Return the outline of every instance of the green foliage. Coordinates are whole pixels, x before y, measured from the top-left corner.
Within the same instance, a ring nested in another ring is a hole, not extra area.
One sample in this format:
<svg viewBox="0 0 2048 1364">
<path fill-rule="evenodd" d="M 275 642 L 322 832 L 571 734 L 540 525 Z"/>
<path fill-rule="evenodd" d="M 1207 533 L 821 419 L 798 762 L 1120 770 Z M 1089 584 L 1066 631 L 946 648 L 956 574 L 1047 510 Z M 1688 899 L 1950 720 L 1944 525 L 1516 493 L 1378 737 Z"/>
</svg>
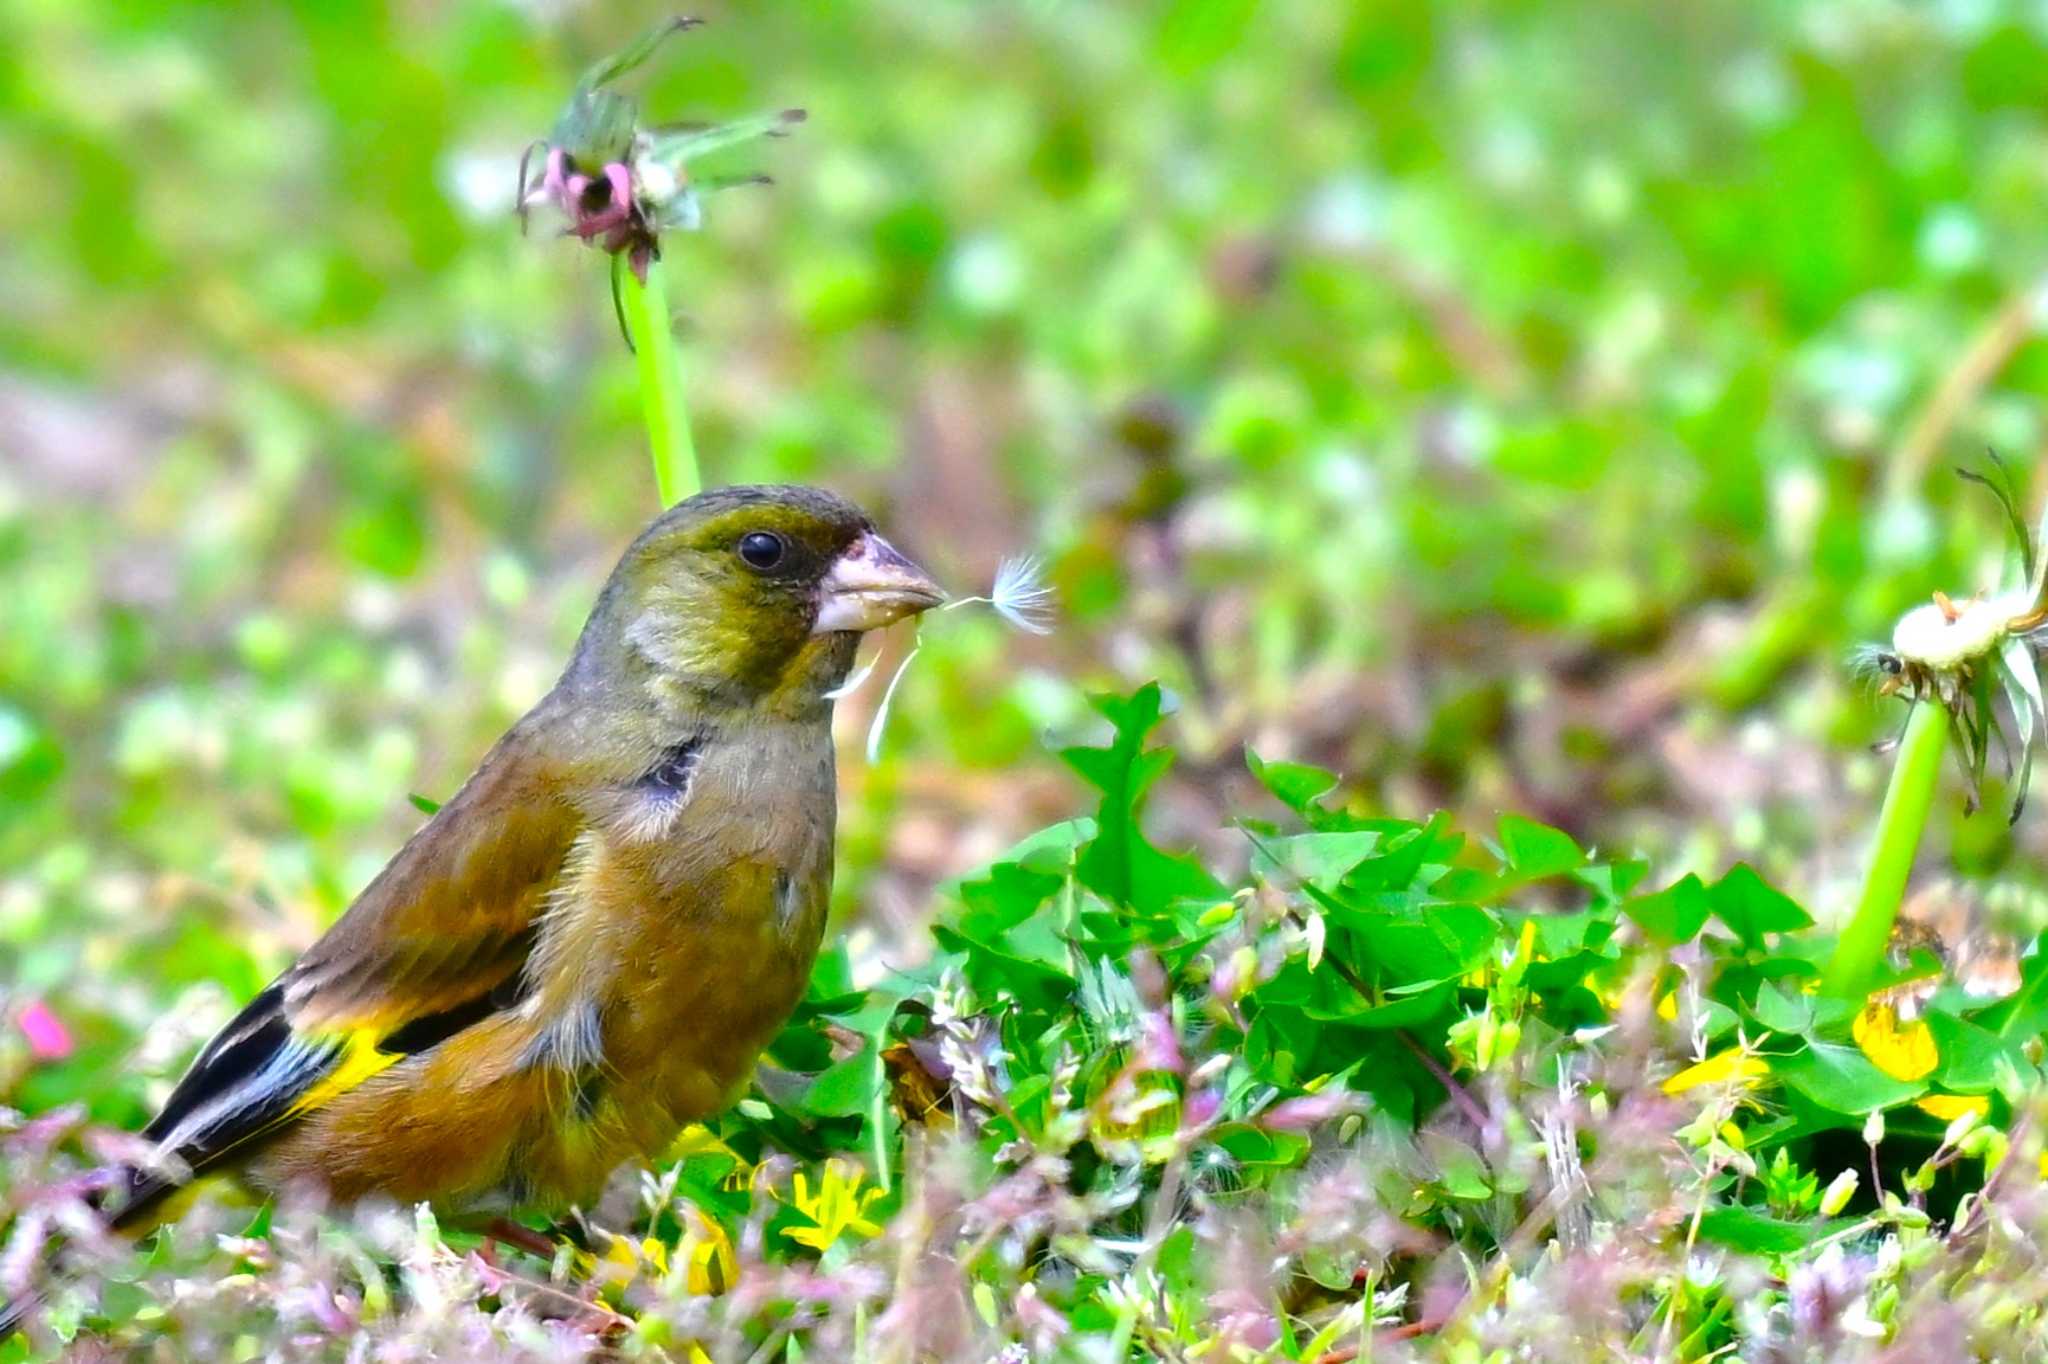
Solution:
<svg viewBox="0 0 2048 1364">
<path fill-rule="evenodd" d="M 1860 1010 L 1815 989 L 1829 943 L 1802 908 L 1743 863 L 1708 885 L 1692 876 L 1640 893 L 1641 866 L 1599 859 L 1558 829 L 1506 815 L 1492 843 L 1465 839 L 1442 816 L 1420 823 L 1366 815 L 1335 799 L 1337 777 L 1302 765 L 1247 760 L 1290 822 L 1239 821 L 1253 854 L 1234 880 L 1157 846 L 1142 827 L 1144 797 L 1175 756 L 1149 740 L 1166 706 L 1157 685 L 1092 702 L 1113 727 L 1106 743 L 1065 753 L 1102 796 L 1094 819 L 1056 824 L 957 885 L 934 930 L 941 950 L 919 969 L 867 990 L 849 990 L 844 959 L 830 958 L 777 1060 L 808 1048 L 823 1068 L 774 1083 L 775 1103 L 721 1124 L 725 1148 L 684 1162 L 684 1188 L 706 1189 L 732 1175 L 730 1149 L 871 1158 L 885 1189 L 931 1177 L 915 1160 L 933 1142 L 964 1142 L 987 1179 L 1023 1180 L 1052 1160 L 1079 1211 L 1065 1233 L 1023 1238 L 1034 1294 L 1079 1329 L 1119 1331 L 1140 1283 L 1167 1302 L 1199 1302 L 1214 1270 L 1163 1233 L 1161 1215 L 1192 1181 L 1210 1211 L 1269 1206 L 1341 1150 L 1373 1150 L 1405 1184 L 1391 1203 L 1410 1230 L 1429 1232 L 1430 1255 L 1380 1254 L 1373 1275 L 1305 1253 L 1290 1269 L 1325 1295 L 1301 1329 L 1357 1318 L 1367 1291 L 1419 1275 L 1445 1241 L 1505 1268 L 1500 1231 L 1570 1191 L 1564 1172 L 1623 1139 L 1594 1125 L 1535 1165 L 1487 1126 L 1531 1124 L 1538 1095 L 1561 1088 L 1596 1112 L 1633 1101 L 1612 1083 L 1617 1029 L 1667 1055 L 1665 1090 L 1694 1115 L 1669 1138 L 1697 1164 L 1689 1237 L 1784 1267 L 1915 1220 L 1945 1170 L 1947 1209 L 2007 1155 L 1998 1130 L 2040 1090 L 2039 1051 L 1999 1036 L 2034 990 L 1991 1005 L 1911 972 Z M 1682 1281 L 1657 1307 L 1689 1327 L 1681 1358 L 1701 1357 L 1738 1339 L 1728 1287 Z M 1153 1349 L 1213 1347 L 1216 1322 L 1195 1311 L 1146 1319 Z M 971 1282 L 1012 1293 L 1015 1262 L 962 1260 Z M 1915 1103 L 1934 1095 L 1985 1098 L 1953 1121 Z M 1122 1275 L 1088 1245 L 1143 1247 Z M 816 1033 L 827 1020 L 846 1042 L 817 1056 Z M 1858 1186 L 1864 1140 L 1881 1184 Z M 1844 1148 L 1826 1133 L 1854 1133 L 1849 1165 L 1828 1168 Z M 1853 1193 L 1866 1211 L 1842 1217 Z"/>
</svg>

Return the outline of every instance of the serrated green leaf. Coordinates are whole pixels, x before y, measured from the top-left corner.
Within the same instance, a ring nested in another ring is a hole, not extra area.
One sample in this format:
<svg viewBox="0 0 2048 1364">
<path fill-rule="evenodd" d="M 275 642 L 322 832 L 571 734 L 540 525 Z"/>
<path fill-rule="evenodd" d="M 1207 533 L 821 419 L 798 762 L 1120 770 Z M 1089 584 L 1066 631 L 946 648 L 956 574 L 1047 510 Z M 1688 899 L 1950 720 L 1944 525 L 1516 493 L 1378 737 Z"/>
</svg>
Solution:
<svg viewBox="0 0 2048 1364">
<path fill-rule="evenodd" d="M 1146 750 L 1143 743 L 1162 718 L 1162 694 L 1158 683 L 1150 683 L 1128 698 L 1106 695 L 1091 697 L 1091 703 L 1114 725 L 1114 739 L 1106 748 L 1074 747 L 1061 754 L 1080 775 L 1103 793 L 1097 817 L 1098 834 L 1080 850 L 1075 869 L 1076 878 L 1113 904 L 1128 907 L 1143 915 L 1158 916 L 1179 899 L 1217 900 L 1226 896 L 1223 886 L 1191 857 L 1165 853 L 1147 840 L 1139 823 L 1147 791 L 1174 761 L 1171 749 Z"/>
</svg>

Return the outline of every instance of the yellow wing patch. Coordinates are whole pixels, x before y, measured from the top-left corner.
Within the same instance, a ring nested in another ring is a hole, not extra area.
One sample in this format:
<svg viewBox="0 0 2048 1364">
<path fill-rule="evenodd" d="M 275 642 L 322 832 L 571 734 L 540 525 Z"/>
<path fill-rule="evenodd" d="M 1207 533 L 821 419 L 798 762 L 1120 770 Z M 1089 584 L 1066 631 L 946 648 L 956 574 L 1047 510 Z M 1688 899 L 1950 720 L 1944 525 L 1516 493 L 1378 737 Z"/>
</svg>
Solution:
<svg viewBox="0 0 2048 1364">
<path fill-rule="evenodd" d="M 293 1117 L 316 1110 L 401 1059 L 402 1054 L 385 1052 L 378 1049 L 377 1043 L 385 1029 L 355 1029 L 345 1035 L 340 1057 L 333 1069 L 296 1099 L 286 1115 Z"/>
</svg>

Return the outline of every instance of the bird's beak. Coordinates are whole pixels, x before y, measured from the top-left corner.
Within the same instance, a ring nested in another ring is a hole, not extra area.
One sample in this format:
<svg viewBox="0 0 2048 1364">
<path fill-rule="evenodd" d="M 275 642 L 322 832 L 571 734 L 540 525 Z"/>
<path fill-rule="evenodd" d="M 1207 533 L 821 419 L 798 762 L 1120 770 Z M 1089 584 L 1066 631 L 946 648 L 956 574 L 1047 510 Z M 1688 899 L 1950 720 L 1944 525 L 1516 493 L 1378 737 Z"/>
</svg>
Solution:
<svg viewBox="0 0 2048 1364">
<path fill-rule="evenodd" d="M 877 534 L 866 531 L 834 562 L 821 583 L 820 606 L 813 633 L 873 630 L 933 607 L 946 599 L 945 594 L 926 574 Z"/>
</svg>

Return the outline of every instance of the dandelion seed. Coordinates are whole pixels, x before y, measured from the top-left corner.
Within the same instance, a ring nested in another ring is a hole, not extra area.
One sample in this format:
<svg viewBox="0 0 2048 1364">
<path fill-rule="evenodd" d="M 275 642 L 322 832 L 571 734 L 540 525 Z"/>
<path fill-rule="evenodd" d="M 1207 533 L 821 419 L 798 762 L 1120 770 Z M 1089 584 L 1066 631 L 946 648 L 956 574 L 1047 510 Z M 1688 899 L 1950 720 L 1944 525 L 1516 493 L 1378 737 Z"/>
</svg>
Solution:
<svg viewBox="0 0 2048 1364">
<path fill-rule="evenodd" d="M 864 684 L 873 673 L 881 656 L 877 654 L 850 674 L 840 685 L 825 692 L 823 697 L 828 700 L 837 700 L 851 694 Z"/>
<path fill-rule="evenodd" d="M 944 611 L 975 604 L 987 605 L 1015 629 L 1038 635 L 1050 635 L 1057 596 L 1044 581 L 1042 561 L 1034 554 L 1007 556 L 1000 562 L 989 594 L 952 599 L 938 609 Z M 872 721 L 867 738 L 866 751 L 868 762 L 876 763 L 896 691 L 910 665 L 920 651 L 922 643 L 915 643 L 894 671 Z M 827 694 L 828 699 L 840 699 L 858 689 L 872 674 L 877 663 L 872 660 Z"/>
<path fill-rule="evenodd" d="M 1043 565 L 1035 555 L 1006 559 L 999 565 L 990 598 L 992 607 L 1016 628 L 1029 633 L 1043 635 L 1051 633 L 1051 618 L 1055 605 L 1055 594 L 1043 579 Z"/>
<path fill-rule="evenodd" d="M 1044 581 L 1043 564 L 1037 555 L 1009 556 L 1000 561 L 990 592 L 986 595 L 963 598 L 947 603 L 940 609 L 948 610 L 973 604 L 988 604 L 1016 629 L 1036 635 L 1046 635 L 1052 632 L 1051 618 L 1056 606 L 1056 594 Z"/>
<path fill-rule="evenodd" d="M 895 694 L 899 685 L 912 662 L 921 650 L 921 643 L 916 643 L 898 666 L 886 688 L 870 727 L 866 748 L 867 761 L 872 764 L 878 761 L 880 749 Z"/>
</svg>

